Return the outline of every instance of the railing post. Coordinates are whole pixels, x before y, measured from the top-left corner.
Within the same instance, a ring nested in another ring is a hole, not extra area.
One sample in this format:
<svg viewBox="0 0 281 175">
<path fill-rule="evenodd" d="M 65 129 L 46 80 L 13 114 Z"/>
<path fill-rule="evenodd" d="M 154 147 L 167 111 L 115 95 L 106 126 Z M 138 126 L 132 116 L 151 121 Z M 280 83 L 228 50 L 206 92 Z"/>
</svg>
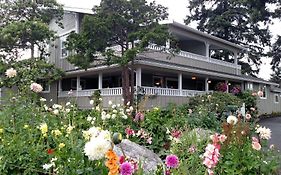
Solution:
<svg viewBox="0 0 281 175">
<path fill-rule="evenodd" d="M 141 87 L 141 83 L 142 75 L 141 77 L 142 70 L 139 66 L 136 70 L 136 87 Z"/>
<path fill-rule="evenodd" d="M 229 93 L 229 84 L 228 80 L 225 80 L 226 86 L 227 87 L 226 92 Z"/>
</svg>

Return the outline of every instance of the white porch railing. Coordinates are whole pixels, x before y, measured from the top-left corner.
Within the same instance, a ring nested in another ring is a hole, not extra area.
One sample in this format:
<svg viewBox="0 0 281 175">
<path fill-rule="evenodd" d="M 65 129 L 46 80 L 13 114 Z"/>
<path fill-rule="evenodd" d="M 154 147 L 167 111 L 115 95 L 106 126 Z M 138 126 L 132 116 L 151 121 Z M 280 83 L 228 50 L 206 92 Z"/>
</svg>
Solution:
<svg viewBox="0 0 281 175">
<path fill-rule="evenodd" d="M 201 55 L 196 54 L 181 50 L 177 53 L 176 54 L 176 55 L 192 59 L 197 60 L 208 62 L 212 63 L 229 67 L 241 69 L 241 65 L 236 65 L 235 63 L 231 63 L 226 61 L 214 59 L 215 58 L 208 57 Z M 163 51 L 165 47 L 163 46 L 158 46 L 154 44 L 152 44 L 148 46 L 148 49 L 159 51 Z"/>
<path fill-rule="evenodd" d="M 205 94 L 207 93 L 206 91 L 186 90 L 172 89 L 168 88 L 148 87 L 142 87 L 143 89 L 144 94 L 149 95 L 169 96 L 181 96 L 192 97 L 192 96 Z M 86 90 L 72 91 L 70 94 L 69 91 L 63 91 L 59 92 L 59 97 L 88 97 L 92 95 L 96 89 L 89 89 L 91 90 Z M 122 88 L 120 87 L 116 87 L 118 88 L 107 88 L 101 89 L 101 95 L 104 96 L 109 96 L 122 95 Z"/>
</svg>

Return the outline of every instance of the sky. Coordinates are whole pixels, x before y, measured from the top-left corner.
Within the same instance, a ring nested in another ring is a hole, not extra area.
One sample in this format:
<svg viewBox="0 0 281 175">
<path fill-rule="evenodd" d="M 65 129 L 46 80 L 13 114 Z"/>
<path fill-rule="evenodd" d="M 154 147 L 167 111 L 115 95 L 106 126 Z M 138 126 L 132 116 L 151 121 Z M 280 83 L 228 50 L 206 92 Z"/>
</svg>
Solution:
<svg viewBox="0 0 281 175">
<path fill-rule="evenodd" d="M 188 6 L 188 0 L 155 0 L 157 4 L 162 4 L 163 6 L 168 7 L 169 16 L 169 20 L 173 20 L 182 23 L 184 19 L 188 13 L 187 4 Z M 100 1 L 101 0 L 56 0 L 60 3 L 66 5 L 64 6 L 77 7 L 91 9 L 94 5 L 98 5 Z M 260 65 L 260 70 L 259 77 L 268 80 L 272 71 L 270 68 L 270 59 L 266 58 L 261 59 L 263 62 L 261 66 Z M 273 24 L 270 28 L 273 34 L 276 35 L 280 29 L 281 25 L 280 21 L 275 21 L 274 26 Z M 154 0 L 147 0 L 148 2 L 152 2 Z M 192 27 L 196 27 L 194 26 L 189 26 Z"/>
</svg>

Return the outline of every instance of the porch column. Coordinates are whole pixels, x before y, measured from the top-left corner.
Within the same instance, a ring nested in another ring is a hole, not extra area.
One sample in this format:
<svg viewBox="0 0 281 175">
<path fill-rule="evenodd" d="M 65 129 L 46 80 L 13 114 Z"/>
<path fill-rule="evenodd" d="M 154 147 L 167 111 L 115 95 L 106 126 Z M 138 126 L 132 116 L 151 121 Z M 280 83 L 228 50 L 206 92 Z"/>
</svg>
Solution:
<svg viewBox="0 0 281 175">
<path fill-rule="evenodd" d="M 238 63 L 237 52 L 235 50 L 234 55 L 234 63 L 236 66 L 236 75 L 240 74 L 239 73 L 238 70 L 239 72 L 237 65 L 238 67 Z"/>
<path fill-rule="evenodd" d="M 209 90 L 209 82 L 208 84 L 209 78 L 207 76 L 205 79 L 205 91 L 208 92 Z"/>
<path fill-rule="evenodd" d="M 178 88 L 180 92 L 180 95 L 182 95 L 182 73 L 179 73 L 178 76 Z"/>
<path fill-rule="evenodd" d="M 77 81 L 76 90 L 77 92 L 82 89 L 80 85 L 80 76 L 77 76 Z"/>
<path fill-rule="evenodd" d="M 141 87 L 142 86 L 141 83 L 142 76 L 141 75 L 142 71 L 140 67 L 139 66 L 136 70 L 136 87 Z"/>
<path fill-rule="evenodd" d="M 226 92 L 229 93 L 229 86 L 228 82 L 229 84 L 228 80 L 225 80 L 226 86 L 227 87 Z"/>
<path fill-rule="evenodd" d="M 98 78 L 98 89 L 102 89 L 102 81 L 103 77 L 102 73 L 99 73 Z"/>
<path fill-rule="evenodd" d="M 61 92 L 62 90 L 62 80 L 59 80 L 58 83 L 58 92 Z"/>
<path fill-rule="evenodd" d="M 166 42 L 166 49 L 170 49 L 170 40 L 169 38 Z"/>
<path fill-rule="evenodd" d="M 207 42 L 205 42 L 205 48 L 206 46 L 205 55 L 208 59 L 209 61 L 210 57 L 209 52 L 210 52 L 209 48 L 210 44 Z"/>
</svg>

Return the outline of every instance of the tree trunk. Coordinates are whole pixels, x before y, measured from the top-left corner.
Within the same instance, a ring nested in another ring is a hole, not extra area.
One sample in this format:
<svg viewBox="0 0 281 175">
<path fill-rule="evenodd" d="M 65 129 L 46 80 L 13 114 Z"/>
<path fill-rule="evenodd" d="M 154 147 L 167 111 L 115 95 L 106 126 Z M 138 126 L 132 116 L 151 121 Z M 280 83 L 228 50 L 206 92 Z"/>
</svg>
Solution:
<svg viewBox="0 0 281 175">
<path fill-rule="evenodd" d="M 130 87 L 129 74 L 130 76 L 129 72 L 129 68 L 127 64 L 126 66 L 122 66 L 122 90 L 123 94 L 124 104 L 125 106 L 130 100 Z"/>
<path fill-rule="evenodd" d="M 133 104 L 134 100 L 134 90 L 135 92 L 134 86 L 135 74 L 134 76 L 135 69 L 134 65 L 134 61 L 132 61 L 131 68 L 131 72 L 130 70 L 131 75 L 130 80 L 131 84 L 130 82 L 131 88 L 131 89 L 130 93 L 131 91 L 130 96 L 130 103 Z"/>
</svg>

